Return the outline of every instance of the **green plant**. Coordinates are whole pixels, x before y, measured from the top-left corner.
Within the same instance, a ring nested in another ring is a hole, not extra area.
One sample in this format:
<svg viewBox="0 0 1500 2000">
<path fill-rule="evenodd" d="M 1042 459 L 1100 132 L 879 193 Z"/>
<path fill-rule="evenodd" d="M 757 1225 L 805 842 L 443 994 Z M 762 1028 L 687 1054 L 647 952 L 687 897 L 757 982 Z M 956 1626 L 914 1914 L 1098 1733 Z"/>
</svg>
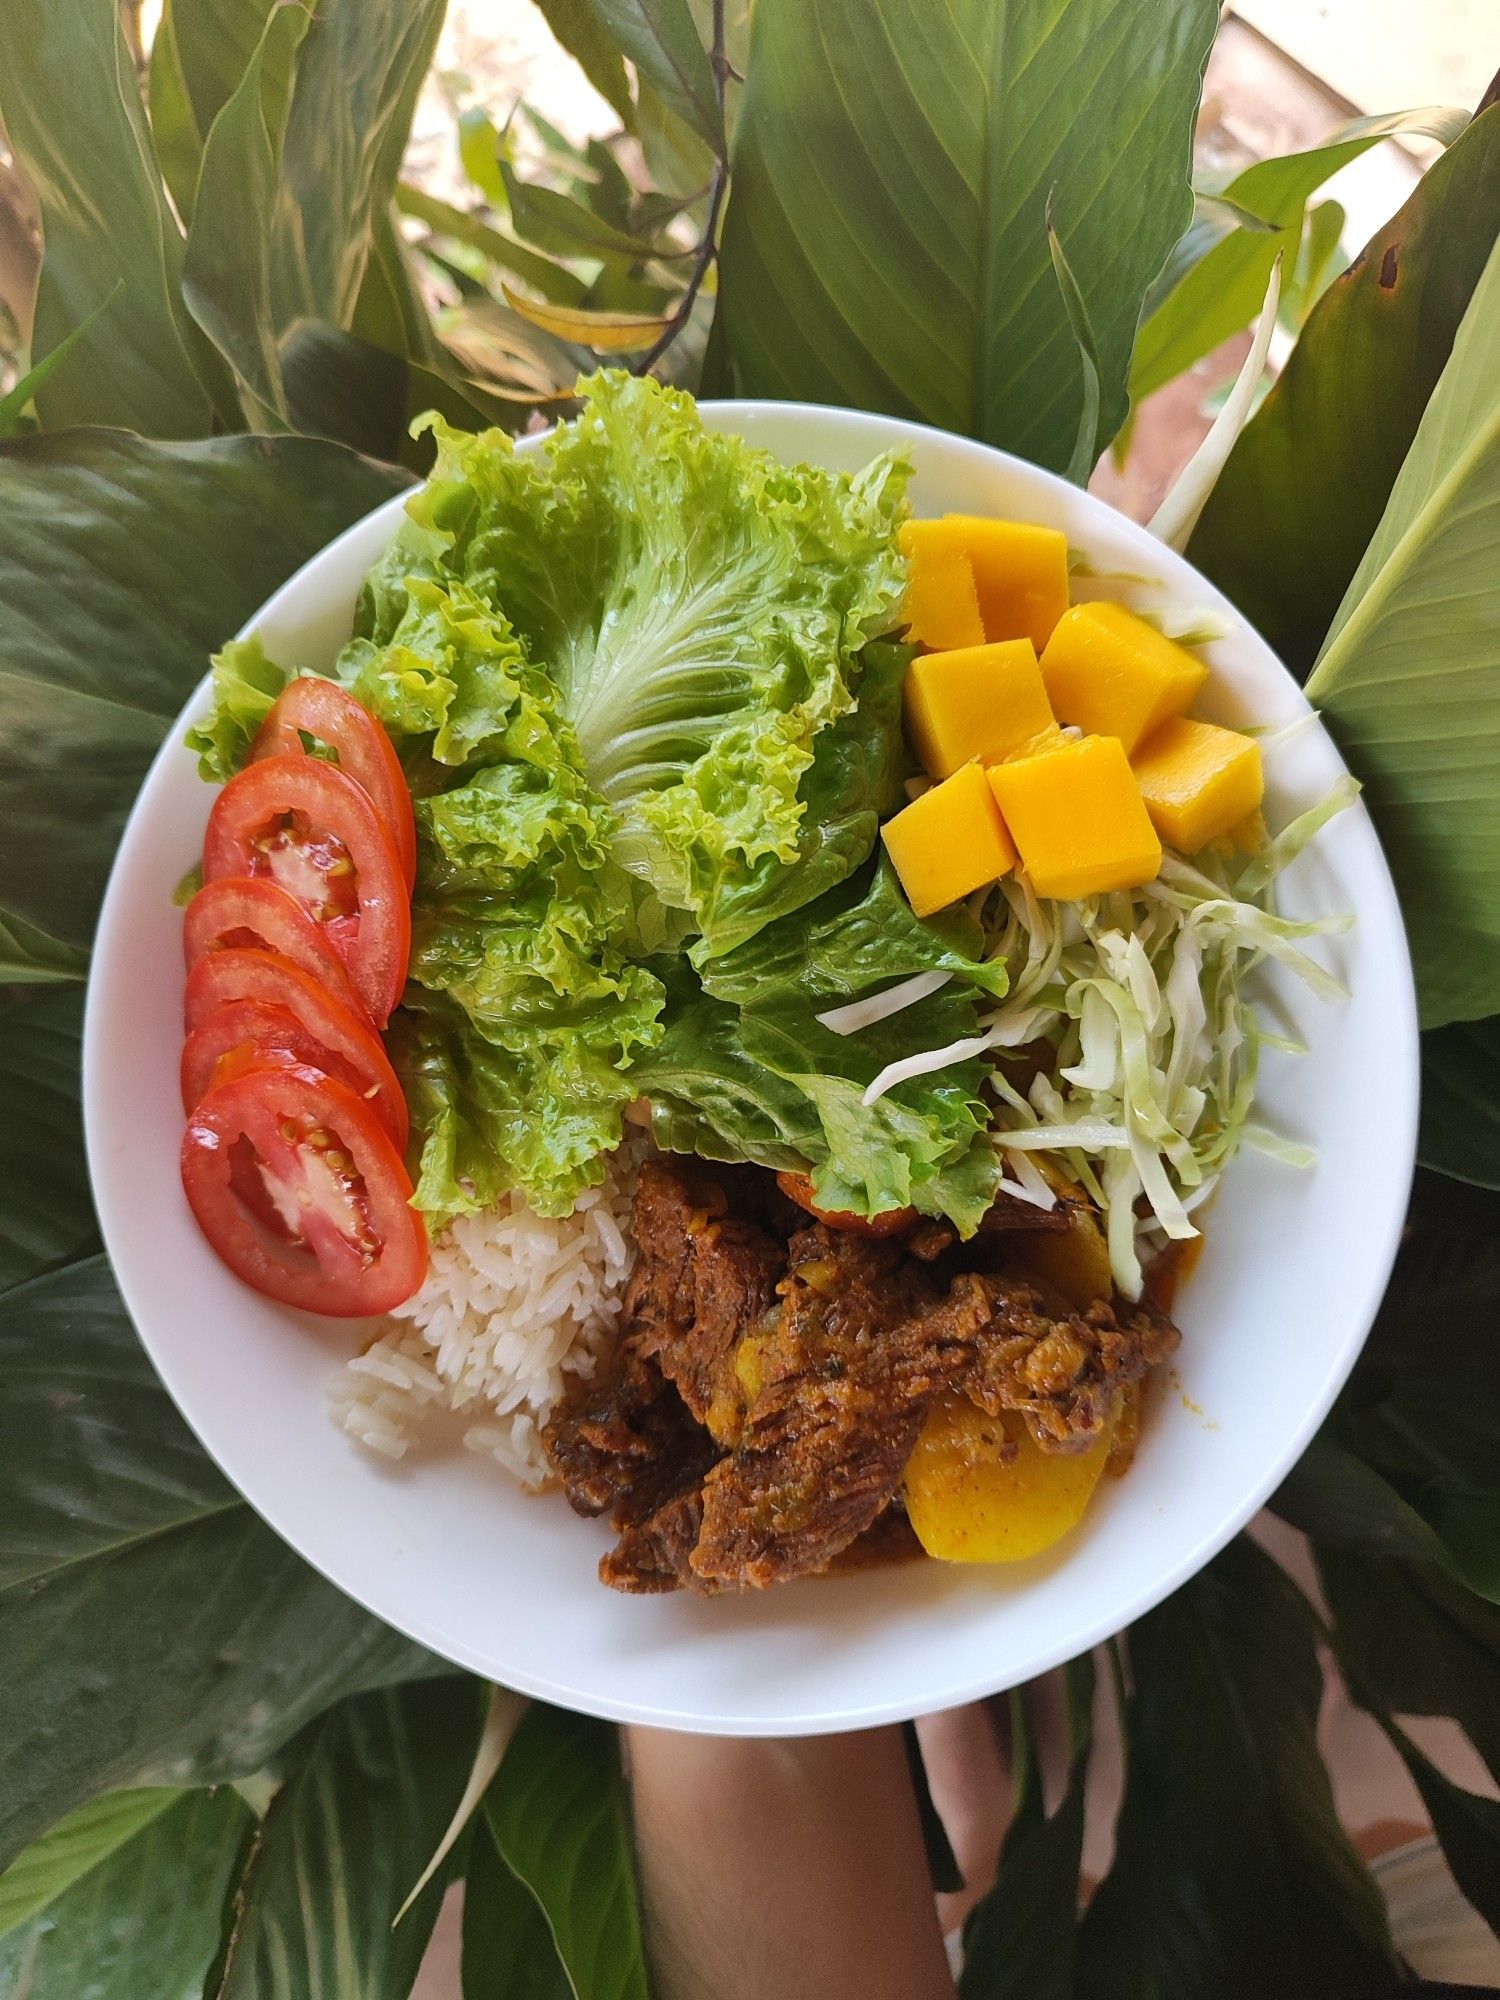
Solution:
<svg viewBox="0 0 1500 2000">
<path fill-rule="evenodd" d="M 9 0 L 0 11 L 0 115 L 45 236 L 33 310 L 25 227 L 0 232 L 0 294 L 29 333 L 30 365 L 0 410 L 0 1673 L 9 1701 L 0 1783 L 0 1990 L 35 1995 L 404 1995 L 446 1880 L 467 1875 L 466 1991 L 646 1994 L 624 1795 L 610 1729 L 534 1708 L 508 1743 L 475 1686 L 353 1607 L 275 1540 L 207 1463 L 143 1359 L 101 1254 L 82 1161 L 76 1063 L 89 939 L 110 858 L 143 769 L 214 647 L 308 554 L 423 467 L 407 423 L 420 408 L 517 427 L 564 402 L 579 370 L 605 354 L 712 391 L 832 398 L 947 423 L 1083 477 L 1139 396 L 1255 317 L 1281 252 L 1297 348 L 1230 454 L 1189 549 L 1304 674 L 1366 783 L 1408 904 L 1424 1001 L 1427 1100 L 1412 1226 L 1371 1343 L 1329 1422 L 1274 1504 L 1313 1540 L 1324 1610 L 1244 1539 L 1108 1650 L 1130 1753 L 1115 1865 L 1079 1922 L 1079 1876 L 1094 1664 L 1069 1668 L 1073 1764 L 1060 1806 L 1045 1813 L 1026 1689 L 1012 1694 L 1019 1792 L 997 1886 L 970 1923 L 964 1996 L 1384 1992 L 1403 1982 L 1378 1895 L 1338 1824 L 1313 1737 L 1322 1643 L 1412 1771 L 1463 1893 L 1500 1923 L 1500 1808 L 1453 1785 L 1412 1744 L 1399 1715 L 1451 1715 L 1500 1779 L 1500 1493 L 1489 1325 L 1500 1289 L 1499 439 L 1491 358 L 1500 342 L 1500 104 L 1473 118 L 1381 120 L 1192 196 L 1189 148 L 1216 0 L 975 1 L 956 15 L 906 0 L 758 0 L 752 33 L 747 0 L 541 0 L 544 13 L 621 119 L 619 135 L 578 147 L 525 108 L 458 107 L 469 205 L 448 204 L 398 176 L 443 0 L 169 0 L 142 86 L 114 0 Z M 1413 121 L 1451 141 L 1401 214 L 1330 284 L 1337 219 L 1306 203 L 1340 159 Z M 438 1870 L 391 1925 L 439 1845 Z"/>
</svg>

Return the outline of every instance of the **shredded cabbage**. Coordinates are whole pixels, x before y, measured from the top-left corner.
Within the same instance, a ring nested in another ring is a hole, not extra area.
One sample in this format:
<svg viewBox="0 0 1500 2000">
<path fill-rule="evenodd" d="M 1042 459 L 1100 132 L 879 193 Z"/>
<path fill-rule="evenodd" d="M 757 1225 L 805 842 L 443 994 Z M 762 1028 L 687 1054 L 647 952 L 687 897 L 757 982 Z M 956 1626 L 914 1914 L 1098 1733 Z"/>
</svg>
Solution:
<svg viewBox="0 0 1500 2000">
<path fill-rule="evenodd" d="M 1311 1164 L 1311 1151 L 1250 1120 L 1261 1045 L 1295 1046 L 1261 1031 L 1240 987 L 1244 973 L 1265 957 L 1285 965 L 1322 998 L 1339 998 L 1345 989 L 1298 941 L 1348 929 L 1348 917 L 1296 923 L 1275 913 L 1273 881 L 1329 820 L 1353 802 L 1359 787 L 1345 777 L 1319 805 L 1297 818 L 1251 860 L 1207 852 L 1187 861 L 1169 854 L 1157 879 L 1141 888 L 1068 904 L 1040 900 L 1023 875 L 1005 879 L 986 903 L 987 956 L 1004 964 L 1010 983 L 1003 1001 L 980 1018 L 981 1037 L 904 1057 L 874 1079 L 866 1100 L 893 1082 L 987 1050 L 1005 1052 L 990 1082 L 997 1104 L 993 1138 L 1009 1172 L 1001 1186 L 1034 1199 L 1044 1183 L 1030 1156 L 1051 1153 L 1102 1208 L 1115 1284 L 1126 1298 L 1140 1296 L 1143 1250 L 1199 1233 L 1192 1216 L 1210 1198 L 1229 1160 L 1243 1142 L 1294 1166 Z"/>
</svg>

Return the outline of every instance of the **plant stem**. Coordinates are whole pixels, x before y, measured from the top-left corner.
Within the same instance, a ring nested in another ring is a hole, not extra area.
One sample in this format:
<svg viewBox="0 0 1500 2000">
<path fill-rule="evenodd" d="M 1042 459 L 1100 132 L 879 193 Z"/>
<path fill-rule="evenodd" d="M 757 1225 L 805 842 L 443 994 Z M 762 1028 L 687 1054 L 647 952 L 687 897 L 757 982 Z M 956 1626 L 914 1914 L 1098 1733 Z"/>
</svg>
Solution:
<svg viewBox="0 0 1500 2000">
<path fill-rule="evenodd" d="M 726 137 L 715 159 L 706 220 L 685 288 L 659 338 L 634 364 L 633 373 L 646 375 L 670 348 L 688 321 L 707 275 L 717 256 L 718 225 L 729 178 Z M 711 57 L 722 130 L 727 78 L 731 68 L 726 55 L 725 0 L 713 0 L 713 42 Z"/>
</svg>

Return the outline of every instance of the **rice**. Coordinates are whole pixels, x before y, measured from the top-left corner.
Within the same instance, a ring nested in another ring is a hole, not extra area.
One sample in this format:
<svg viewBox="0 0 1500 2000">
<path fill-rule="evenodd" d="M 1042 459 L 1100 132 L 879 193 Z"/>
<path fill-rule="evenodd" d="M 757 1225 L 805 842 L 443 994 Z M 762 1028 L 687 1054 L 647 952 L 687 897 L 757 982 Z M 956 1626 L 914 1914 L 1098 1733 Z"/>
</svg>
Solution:
<svg viewBox="0 0 1500 2000">
<path fill-rule="evenodd" d="M 540 1432 L 573 1378 L 588 1380 L 614 1331 L 635 1252 L 629 1229 L 631 1196 L 644 1146 L 632 1139 L 611 1157 L 603 1184 L 585 1191 L 570 1216 L 540 1217 L 517 1191 L 490 1210 L 456 1218 L 433 1240 L 429 1273 L 420 1291 L 385 1322 L 372 1344 L 341 1370 L 330 1395 L 333 1418 L 365 1447 L 394 1460 L 435 1431 L 444 1413 L 460 1413 L 465 1447 L 490 1455 L 527 1487 L 538 1488 L 549 1477 Z"/>
</svg>

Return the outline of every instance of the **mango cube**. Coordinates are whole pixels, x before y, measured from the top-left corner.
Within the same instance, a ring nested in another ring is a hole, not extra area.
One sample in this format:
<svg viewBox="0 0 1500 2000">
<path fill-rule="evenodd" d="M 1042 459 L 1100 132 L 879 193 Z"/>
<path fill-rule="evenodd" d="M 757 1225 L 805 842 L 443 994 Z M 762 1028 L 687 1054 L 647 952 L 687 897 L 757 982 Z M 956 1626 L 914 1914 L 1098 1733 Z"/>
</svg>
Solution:
<svg viewBox="0 0 1500 2000">
<path fill-rule="evenodd" d="M 1111 735 L 1064 741 L 1037 754 L 994 766 L 986 774 L 1012 839 L 1038 896 L 1067 901 L 1141 885 L 1159 873 L 1163 853 L 1121 742 Z"/>
<path fill-rule="evenodd" d="M 969 558 L 985 637 L 989 642 L 1028 637 L 1039 653 L 1069 602 L 1068 547 L 1063 532 L 1032 524 L 950 513 L 941 519 L 910 522 L 904 531 L 914 551 L 959 551 Z"/>
<path fill-rule="evenodd" d="M 1016 853 L 982 768 L 968 764 L 918 797 L 881 828 L 881 837 L 914 913 L 922 918 L 994 881 L 1015 865 Z"/>
<path fill-rule="evenodd" d="M 958 545 L 934 545 L 914 531 L 929 524 L 908 521 L 900 531 L 900 548 L 910 563 L 904 613 L 911 642 L 935 649 L 961 648 L 983 644 L 985 636 L 972 571 L 966 552 Z"/>
<path fill-rule="evenodd" d="M 1123 606 L 1107 601 L 1093 601 L 1071 607 L 1059 620 L 1043 653 L 1040 671 L 1057 720 L 1094 734 L 1119 738 L 1129 755 L 1167 719 L 1185 713 L 1208 676 L 1208 668 L 1184 647 L 1168 639 Z"/>
<path fill-rule="evenodd" d="M 1202 721 L 1179 717 L 1167 722 L 1149 738 L 1134 760 L 1134 770 L 1148 814 L 1160 837 L 1184 853 L 1193 854 L 1221 836 L 1230 833 L 1259 808 L 1265 788 L 1259 744 L 1243 734 Z"/>
<path fill-rule="evenodd" d="M 1056 725 L 1044 689 L 1035 650 L 1028 638 L 919 655 L 908 669 L 903 692 L 908 739 L 929 776 L 942 780 L 969 761 L 992 762 L 1016 753 L 1039 737 L 1056 733 Z"/>
</svg>

